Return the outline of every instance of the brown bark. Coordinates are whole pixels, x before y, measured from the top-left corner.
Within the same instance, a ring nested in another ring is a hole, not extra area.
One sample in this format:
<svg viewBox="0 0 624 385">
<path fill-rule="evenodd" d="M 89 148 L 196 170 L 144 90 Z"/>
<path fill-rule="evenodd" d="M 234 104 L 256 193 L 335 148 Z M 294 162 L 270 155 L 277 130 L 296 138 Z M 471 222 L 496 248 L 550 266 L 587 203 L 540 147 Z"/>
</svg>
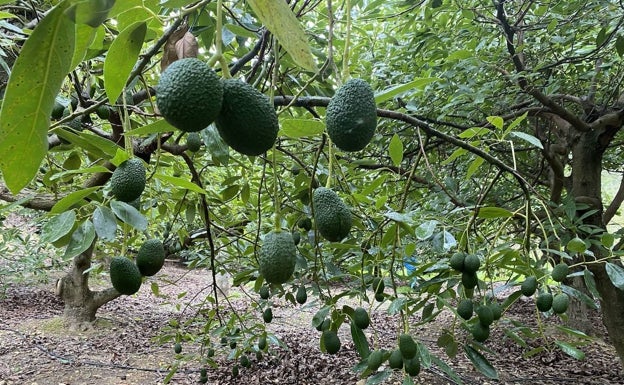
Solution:
<svg viewBox="0 0 624 385">
<path fill-rule="evenodd" d="M 91 324 L 96 318 L 96 313 L 99 308 L 106 303 L 122 295 L 113 288 L 95 292 L 90 290 L 88 284 L 89 274 L 85 274 L 85 271 L 90 268 L 94 244 L 89 249 L 75 257 L 70 270 L 66 275 L 61 278 L 57 284 L 57 293 L 64 302 L 64 318 L 65 322 L 70 328 L 77 329 L 83 329 Z"/>
<path fill-rule="evenodd" d="M 601 130 L 593 130 L 581 134 L 573 147 L 572 177 L 573 181 L 572 191 L 577 201 L 590 204 L 589 210 L 595 209 L 598 211 L 584 220 L 585 224 L 604 229 L 603 216 L 603 210 L 601 198 L 601 187 L 602 155 L 605 148 L 601 136 L 605 132 Z M 615 348 L 622 364 L 624 361 L 624 292 L 613 285 L 605 270 L 605 264 L 588 264 L 590 270 L 594 275 L 597 289 L 601 297 L 601 309 L 603 322 L 607 329 L 611 342 Z M 594 258 L 601 258 L 604 254 L 604 250 L 595 245 L 590 248 L 594 254 Z"/>
</svg>

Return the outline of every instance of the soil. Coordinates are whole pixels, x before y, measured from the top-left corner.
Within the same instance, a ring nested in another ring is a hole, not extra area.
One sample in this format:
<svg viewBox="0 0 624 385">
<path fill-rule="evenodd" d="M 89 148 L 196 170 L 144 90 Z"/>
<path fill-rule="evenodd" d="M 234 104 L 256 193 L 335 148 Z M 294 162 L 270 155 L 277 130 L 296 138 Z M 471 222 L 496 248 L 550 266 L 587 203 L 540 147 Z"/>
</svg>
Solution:
<svg viewBox="0 0 624 385">
<path fill-rule="evenodd" d="M 210 294 L 211 274 L 205 270 L 188 270 L 181 264 L 168 261 L 162 271 L 146 281 L 137 295 L 121 297 L 103 306 L 98 312 L 98 319 L 91 329 L 80 331 L 65 328 L 62 318 L 63 305 L 54 294 L 54 282 L 9 285 L 0 297 L 0 385 L 118 385 L 163 384 L 174 366 L 178 370 L 171 376 L 169 384 L 199 384 L 199 364 L 192 360 L 202 349 L 200 341 L 184 341 L 182 354 L 175 355 L 172 341 L 163 339 L 173 319 L 183 324 L 194 315 L 186 306 L 200 301 Z M 586 358 L 578 360 L 566 355 L 553 344 L 555 340 L 575 342 L 569 335 L 561 333 L 561 319 L 556 316 L 540 319 L 539 327 L 544 333 L 528 340 L 524 348 L 504 333 L 521 322 L 537 330 L 534 303 L 524 298 L 514 304 L 492 328 L 492 334 L 485 344 L 485 356 L 498 371 L 499 381 L 489 379 L 475 370 L 461 348 L 455 357 L 449 359 L 436 342 L 442 331 L 453 326 L 454 319 L 450 312 L 441 312 L 436 321 L 412 328 L 412 333 L 431 353 L 449 364 L 464 384 L 542 384 L 546 385 L 577 384 L 624 384 L 624 373 L 612 347 L 604 339 L 604 329 L 597 314 L 593 320 L 601 337 L 591 337 L 581 348 Z M 296 305 L 282 299 L 273 299 L 273 321 L 266 327 L 283 342 L 284 347 L 271 343 L 269 352 L 259 360 L 253 356 L 251 368 L 240 368 L 238 377 L 231 374 L 236 363 L 227 357 L 228 347 L 220 349 L 215 357 L 217 366 L 207 368 L 208 384 L 352 384 L 363 385 L 366 381 L 353 369 L 359 360 L 346 322 L 339 330 L 342 346 L 337 355 L 321 353 L 319 346 L 320 333 L 311 326 L 312 318 L 319 308 L 311 297 L 306 305 Z M 395 349 L 398 321 L 396 315 L 389 315 L 387 301 L 382 304 L 375 303 L 370 327 L 364 331 L 369 341 L 373 341 L 376 349 Z M 443 372 L 438 365 L 432 364 L 412 379 L 416 384 L 449 385 L 459 383 Z M 230 305 L 238 311 L 260 312 L 251 306 L 248 287 L 226 287 Z M 402 373 L 393 372 L 379 384 L 403 384 Z M 92 281 L 94 287 L 107 285 L 105 277 Z M 159 284 L 159 296 L 154 295 L 150 288 L 152 281 Z M 220 277 L 220 285 L 227 286 L 228 277 Z M 60 276 L 61 272 L 50 271 L 51 276 Z M 409 321 L 414 324 L 420 320 L 415 317 Z"/>
</svg>

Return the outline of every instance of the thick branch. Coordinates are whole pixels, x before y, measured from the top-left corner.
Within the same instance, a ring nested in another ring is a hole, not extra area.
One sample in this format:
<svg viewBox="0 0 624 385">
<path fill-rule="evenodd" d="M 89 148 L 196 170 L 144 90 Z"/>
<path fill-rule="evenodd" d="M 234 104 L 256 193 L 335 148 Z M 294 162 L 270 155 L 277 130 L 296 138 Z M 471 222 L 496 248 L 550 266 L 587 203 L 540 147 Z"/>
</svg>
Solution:
<svg viewBox="0 0 624 385">
<path fill-rule="evenodd" d="M 61 198 L 50 194 L 39 194 L 31 192 L 24 192 L 24 190 L 17 195 L 13 195 L 6 186 L 0 181 L 0 199 L 7 202 L 16 203 L 23 207 L 41 211 L 50 211 L 57 201 Z"/>
<path fill-rule="evenodd" d="M 121 296 L 121 294 L 117 290 L 112 287 L 99 291 L 93 293 L 93 305 L 98 308 L 107 303 Z"/>
</svg>

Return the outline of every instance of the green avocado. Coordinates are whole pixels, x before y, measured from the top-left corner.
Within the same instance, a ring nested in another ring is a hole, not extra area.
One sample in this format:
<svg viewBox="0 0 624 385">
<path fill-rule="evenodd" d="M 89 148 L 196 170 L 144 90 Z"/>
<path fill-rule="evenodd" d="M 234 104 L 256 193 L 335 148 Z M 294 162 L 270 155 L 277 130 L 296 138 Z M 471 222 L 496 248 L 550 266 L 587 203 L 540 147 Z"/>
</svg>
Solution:
<svg viewBox="0 0 624 385">
<path fill-rule="evenodd" d="M 335 354 L 340 350 L 341 344 L 340 340 L 336 332 L 332 330 L 327 330 L 323 332 L 321 337 L 327 353 L 331 354 Z"/>
<path fill-rule="evenodd" d="M 553 297 L 551 293 L 547 292 L 543 292 L 538 295 L 536 301 L 536 305 L 539 311 L 544 312 L 546 312 L 550 310 L 552 306 L 553 302 Z"/>
<path fill-rule="evenodd" d="M 344 151 L 358 151 L 363 149 L 371 140 L 375 132 L 377 122 L 376 105 L 373 90 L 367 82 L 361 79 L 350 79 L 342 86 L 337 91 L 329 103 L 326 112 L 326 124 L 328 134 L 337 147 Z"/>
<path fill-rule="evenodd" d="M 535 292 L 537 288 L 538 284 L 537 280 L 535 276 L 530 276 L 525 279 L 521 285 L 521 291 L 523 295 L 528 297 L 532 296 Z"/>
<path fill-rule="evenodd" d="M 164 264 L 165 258 L 165 252 L 163 243 L 158 239 L 151 239 L 144 242 L 139 249 L 136 259 L 136 264 L 142 276 L 153 276 L 161 269 Z"/>
<path fill-rule="evenodd" d="M 244 155 L 257 156 L 269 150 L 274 145 L 279 128 L 278 118 L 271 100 L 266 96 L 247 83 L 234 79 L 225 79 L 223 83 L 224 92 L 222 108 L 215 122 L 218 131 L 223 141 L 236 151 Z"/>
<path fill-rule="evenodd" d="M 200 150 L 202 143 L 202 141 L 199 133 L 195 132 L 191 132 L 187 134 L 187 138 L 186 142 L 188 150 L 191 152 L 196 152 Z"/>
<path fill-rule="evenodd" d="M 126 295 L 130 295 L 135 294 L 139 290 L 142 283 L 141 275 L 136 265 L 129 259 L 125 257 L 114 257 L 110 263 L 110 276 L 113 287 L 120 293 Z"/>
<path fill-rule="evenodd" d="M 323 237 L 332 242 L 338 242 L 345 238 L 349 233 L 352 223 L 352 216 L 350 210 L 342 200 L 333 190 L 324 187 L 320 187 L 314 190 L 313 195 L 314 219 L 316 226 Z"/>
<path fill-rule="evenodd" d="M 156 88 L 156 100 L 159 111 L 168 123 L 185 132 L 194 132 L 202 130 L 208 126 L 215 120 L 221 109 L 223 102 L 223 84 L 215 72 L 204 62 L 196 58 L 183 58 L 172 63 L 162 72 Z"/>
<path fill-rule="evenodd" d="M 370 318 L 367 312 L 364 308 L 360 307 L 359 307 L 354 310 L 353 317 L 354 324 L 360 329 L 367 329 L 370 324 Z"/>
<path fill-rule="evenodd" d="M 110 181 L 111 185 L 111 191 L 117 200 L 125 202 L 130 202 L 140 197 L 145 187 L 146 181 L 146 171 L 141 159 L 137 158 L 130 158 L 119 165 L 113 173 Z"/>
<path fill-rule="evenodd" d="M 296 248 L 291 232 L 271 232 L 265 235 L 264 240 L 259 253 L 259 262 L 260 272 L 268 283 L 278 284 L 282 284 L 288 281 L 292 275 L 295 269 L 296 257 Z"/>
<path fill-rule="evenodd" d="M 460 317 L 468 321 L 471 317 L 472 319 L 473 311 L 473 302 L 469 299 L 462 299 L 459 303 L 457 307 L 457 312 Z"/>
</svg>

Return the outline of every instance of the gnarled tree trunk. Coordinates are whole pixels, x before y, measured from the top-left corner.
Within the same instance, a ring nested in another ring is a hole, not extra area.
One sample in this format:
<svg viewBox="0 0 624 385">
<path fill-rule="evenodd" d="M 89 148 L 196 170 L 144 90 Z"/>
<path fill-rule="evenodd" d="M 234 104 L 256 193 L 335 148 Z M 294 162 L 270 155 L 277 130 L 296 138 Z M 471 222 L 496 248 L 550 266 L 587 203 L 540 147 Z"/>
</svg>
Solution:
<svg viewBox="0 0 624 385">
<path fill-rule="evenodd" d="M 63 301 L 65 306 L 64 311 L 64 319 L 68 327 L 75 329 L 84 329 L 89 327 L 96 318 L 96 313 L 99 308 L 106 303 L 122 295 L 112 287 L 101 291 L 91 291 L 88 284 L 89 274 L 84 272 L 91 267 L 91 261 L 94 245 L 84 252 L 74 257 L 70 271 L 57 282 L 57 293 Z"/>
</svg>

